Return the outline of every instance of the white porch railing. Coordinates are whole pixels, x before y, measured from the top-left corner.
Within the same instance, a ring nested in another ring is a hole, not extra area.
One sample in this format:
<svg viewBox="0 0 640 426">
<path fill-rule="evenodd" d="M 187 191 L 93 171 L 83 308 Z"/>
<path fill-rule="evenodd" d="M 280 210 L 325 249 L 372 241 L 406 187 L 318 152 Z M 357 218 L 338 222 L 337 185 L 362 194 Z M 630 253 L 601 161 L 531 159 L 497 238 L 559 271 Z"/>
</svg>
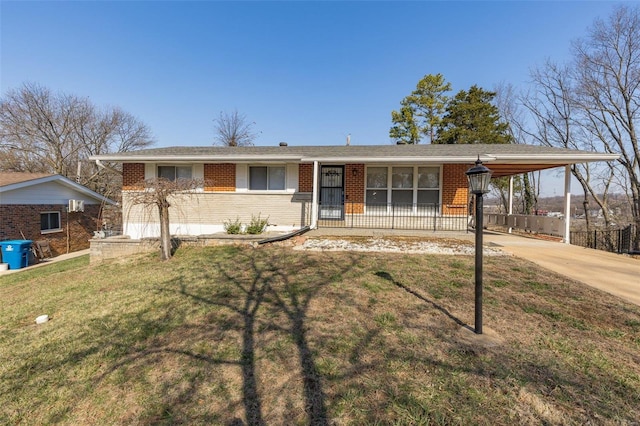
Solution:
<svg viewBox="0 0 640 426">
<path fill-rule="evenodd" d="M 511 214 L 513 215 L 492 213 L 485 213 L 484 219 L 485 226 L 495 226 L 535 233 L 539 233 L 553 236 L 564 237 L 565 220 L 557 217 Z"/>
</svg>

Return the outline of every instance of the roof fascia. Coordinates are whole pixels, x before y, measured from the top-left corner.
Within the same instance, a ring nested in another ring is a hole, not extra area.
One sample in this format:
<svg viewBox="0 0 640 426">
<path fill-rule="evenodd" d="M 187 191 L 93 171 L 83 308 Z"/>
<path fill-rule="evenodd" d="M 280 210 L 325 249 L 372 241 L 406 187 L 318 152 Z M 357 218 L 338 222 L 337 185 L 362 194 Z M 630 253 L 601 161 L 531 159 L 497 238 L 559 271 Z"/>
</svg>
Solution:
<svg viewBox="0 0 640 426">
<path fill-rule="evenodd" d="M 519 154 L 498 154 L 494 155 L 494 160 L 501 163 L 516 164 L 538 163 L 549 164 L 568 164 L 583 163 L 601 161 L 611 161 L 616 160 L 621 156 L 618 154 L 583 153 L 585 154 L 539 154 L 535 155 Z"/>
<path fill-rule="evenodd" d="M 245 155 L 223 156 L 199 155 L 179 155 L 147 156 L 104 156 L 99 156 L 91 157 L 88 159 L 93 161 L 98 160 L 102 161 L 150 163 L 157 162 L 205 162 L 209 161 L 222 162 L 240 162 L 263 161 L 301 161 L 301 156 L 297 155 L 290 155 L 286 156 L 278 155 Z"/>
<path fill-rule="evenodd" d="M 252 155 L 217 156 L 207 155 L 175 155 L 125 156 L 117 155 L 107 156 L 103 155 L 90 157 L 90 160 L 121 162 L 153 163 L 164 162 L 174 163 L 203 162 L 234 162 L 239 163 L 262 162 L 317 162 L 400 163 L 423 162 L 430 163 L 473 163 L 478 159 L 478 155 L 446 156 L 335 156 L 291 155 Z M 619 158 L 618 154 L 583 153 L 579 154 L 498 154 L 486 153 L 480 154 L 479 159 L 484 162 L 496 161 L 514 163 L 535 163 L 554 164 L 581 163 L 601 161 L 611 161 Z"/>
<path fill-rule="evenodd" d="M 302 162 L 310 162 L 314 161 L 323 162 L 375 163 L 436 163 L 440 164 L 445 163 L 474 163 L 478 158 L 478 156 L 462 156 L 458 157 L 444 156 L 434 156 L 388 157 L 390 156 L 382 157 L 373 156 L 365 157 L 303 157 Z M 484 155 L 480 155 L 480 161 L 494 161 L 496 157 Z"/>
</svg>

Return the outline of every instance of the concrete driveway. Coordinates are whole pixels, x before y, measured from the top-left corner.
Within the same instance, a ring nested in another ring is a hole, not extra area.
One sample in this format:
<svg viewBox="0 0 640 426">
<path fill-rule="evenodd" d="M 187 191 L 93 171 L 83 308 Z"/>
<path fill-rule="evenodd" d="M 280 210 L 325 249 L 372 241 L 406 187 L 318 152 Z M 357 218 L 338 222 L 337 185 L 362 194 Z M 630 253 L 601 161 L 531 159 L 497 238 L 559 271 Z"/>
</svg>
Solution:
<svg viewBox="0 0 640 426">
<path fill-rule="evenodd" d="M 562 243 L 486 231 L 484 235 L 484 245 L 494 245 L 515 256 L 528 260 L 554 272 L 617 296 L 640 306 L 640 259 Z"/>
</svg>

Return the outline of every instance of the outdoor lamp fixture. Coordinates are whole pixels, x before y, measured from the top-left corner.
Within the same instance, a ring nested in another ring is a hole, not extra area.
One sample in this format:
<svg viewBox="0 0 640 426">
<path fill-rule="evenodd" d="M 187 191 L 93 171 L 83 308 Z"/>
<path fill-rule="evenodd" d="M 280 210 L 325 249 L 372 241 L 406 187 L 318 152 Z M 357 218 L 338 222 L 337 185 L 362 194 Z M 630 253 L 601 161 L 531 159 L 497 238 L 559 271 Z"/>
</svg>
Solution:
<svg viewBox="0 0 640 426">
<path fill-rule="evenodd" d="M 483 286 L 482 282 L 483 268 L 483 195 L 489 191 L 489 184 L 491 177 L 492 171 L 483 165 L 478 155 L 478 159 L 473 167 L 466 172 L 469 183 L 470 192 L 476 196 L 475 205 L 475 298 L 475 323 L 474 330 L 476 334 L 482 334 L 482 296 Z"/>
</svg>

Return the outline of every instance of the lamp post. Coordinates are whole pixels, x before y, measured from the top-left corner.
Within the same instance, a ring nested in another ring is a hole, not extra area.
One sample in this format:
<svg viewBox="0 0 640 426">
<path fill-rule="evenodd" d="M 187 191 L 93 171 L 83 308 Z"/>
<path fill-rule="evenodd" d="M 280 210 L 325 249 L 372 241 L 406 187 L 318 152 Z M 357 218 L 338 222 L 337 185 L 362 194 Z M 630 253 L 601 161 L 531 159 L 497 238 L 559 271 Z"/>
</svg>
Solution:
<svg viewBox="0 0 640 426">
<path fill-rule="evenodd" d="M 479 157 L 474 166 L 466 172 L 469 183 L 470 192 L 475 195 L 475 269 L 475 321 L 474 330 L 476 334 L 482 334 L 482 299 L 483 285 L 482 281 L 483 269 L 483 195 L 489 191 L 489 184 L 491 177 L 492 171 L 483 165 Z"/>
</svg>

